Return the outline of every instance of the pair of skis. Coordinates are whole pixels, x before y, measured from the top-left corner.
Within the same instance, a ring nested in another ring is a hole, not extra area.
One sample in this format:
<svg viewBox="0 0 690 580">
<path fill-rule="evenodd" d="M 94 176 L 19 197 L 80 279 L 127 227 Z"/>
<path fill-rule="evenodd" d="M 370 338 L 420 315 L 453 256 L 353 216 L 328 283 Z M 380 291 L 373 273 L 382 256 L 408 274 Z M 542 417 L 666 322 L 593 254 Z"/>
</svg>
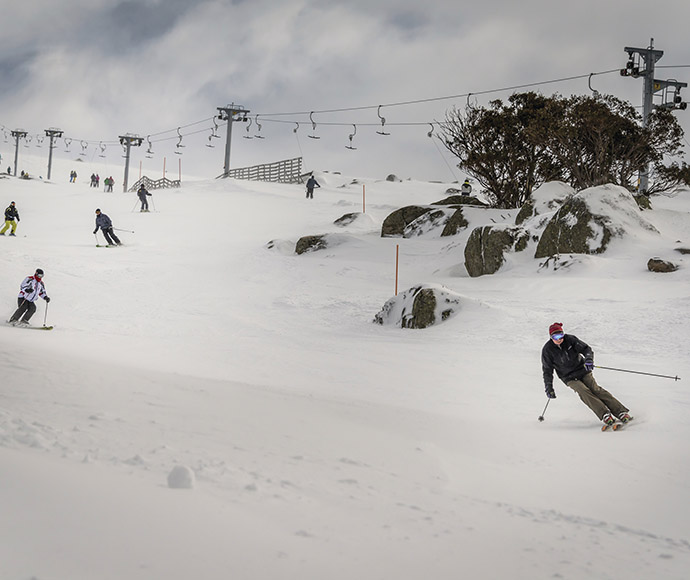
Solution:
<svg viewBox="0 0 690 580">
<path fill-rule="evenodd" d="M 27 324 L 15 323 L 7 321 L 7 324 L 16 328 L 30 329 L 39 330 L 51 330 L 55 327 L 53 325 L 47 326 L 48 325 L 38 326 L 32 326 Z"/>
<path fill-rule="evenodd" d="M 616 422 L 610 425 L 604 424 L 601 429 L 602 432 L 610 430 L 614 431 L 621 430 L 626 427 L 630 425 L 634 418 L 632 416 L 628 421 L 624 422 Z"/>
</svg>

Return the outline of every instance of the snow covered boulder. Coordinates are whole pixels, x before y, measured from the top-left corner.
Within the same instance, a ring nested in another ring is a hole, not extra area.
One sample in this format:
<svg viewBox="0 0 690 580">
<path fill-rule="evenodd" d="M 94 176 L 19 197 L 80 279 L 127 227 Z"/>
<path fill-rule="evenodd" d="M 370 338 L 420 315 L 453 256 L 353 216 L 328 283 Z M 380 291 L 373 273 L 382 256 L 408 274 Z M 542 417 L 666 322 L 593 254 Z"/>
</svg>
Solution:
<svg viewBox="0 0 690 580">
<path fill-rule="evenodd" d="M 443 230 L 441 234 L 442 237 L 455 235 L 461 230 L 465 230 L 469 225 L 469 223 L 465 217 L 462 208 L 457 208 L 450 218 L 446 222 Z"/>
<path fill-rule="evenodd" d="M 613 238 L 620 238 L 638 229 L 659 234 L 655 227 L 641 217 L 641 211 L 631 193 L 622 187 L 609 184 L 586 189 L 568 198 L 548 223 L 541 236 L 535 252 L 535 258 L 543 258 L 563 253 L 578 254 L 600 254 L 604 252 Z"/>
<path fill-rule="evenodd" d="M 647 266 L 648 270 L 652 272 L 663 273 L 667 273 L 676 271 L 679 267 L 677 265 L 669 261 L 656 257 L 649 259 Z"/>
<path fill-rule="evenodd" d="M 322 250 L 328 247 L 327 239 L 327 235 L 310 235 L 301 237 L 297 242 L 295 248 L 295 253 L 300 254 L 312 251 Z"/>
<path fill-rule="evenodd" d="M 373 218 L 368 214 L 361 212 L 355 212 L 351 213 L 348 213 L 335 220 L 333 223 L 337 226 L 343 228 L 348 227 L 359 230 L 370 230 L 376 227 L 376 224 Z"/>
<path fill-rule="evenodd" d="M 512 251 L 523 251 L 527 246 L 530 234 L 521 228 L 500 225 L 476 227 L 469 236 L 464 252 L 465 266 L 469 275 L 475 277 L 496 273 L 505 262 L 505 253 Z"/>
<path fill-rule="evenodd" d="M 477 206 L 488 207 L 489 206 L 477 198 L 473 196 L 457 194 L 455 194 L 443 199 L 433 203 L 432 205 L 473 205 Z"/>
<path fill-rule="evenodd" d="M 351 238 L 346 234 L 322 234 L 320 235 L 314 235 L 304 236 L 299 239 L 295 246 L 295 252 L 297 255 L 325 249 L 335 247 L 344 243 Z"/>
<path fill-rule="evenodd" d="M 453 208 L 442 208 L 438 209 L 431 209 L 420 216 L 404 228 L 402 238 L 411 238 L 420 236 L 431 233 L 435 230 L 445 229 L 447 223 L 456 212 Z"/>
<path fill-rule="evenodd" d="M 168 487 L 176 489 L 192 489 L 195 485 L 195 475 L 193 470 L 187 466 L 177 465 L 172 469 L 167 478 Z"/>
<path fill-rule="evenodd" d="M 402 236 L 406 227 L 415 220 L 430 210 L 430 208 L 425 206 L 406 206 L 397 210 L 390 214 L 384 219 L 381 230 L 381 237 L 389 237 Z"/>
<path fill-rule="evenodd" d="M 516 225 L 521 225 L 529 219 L 539 216 L 550 216 L 559 209 L 565 200 L 570 196 L 575 194 L 575 190 L 570 186 L 561 182 L 548 182 L 533 191 L 530 197 L 523 205 L 516 217 L 515 222 Z"/>
<path fill-rule="evenodd" d="M 455 293 L 440 285 L 425 284 L 408 289 L 387 301 L 380 312 L 373 318 L 376 324 L 398 326 L 402 328 L 423 329 L 446 320 L 458 311 L 460 307 L 460 295 Z"/>
</svg>

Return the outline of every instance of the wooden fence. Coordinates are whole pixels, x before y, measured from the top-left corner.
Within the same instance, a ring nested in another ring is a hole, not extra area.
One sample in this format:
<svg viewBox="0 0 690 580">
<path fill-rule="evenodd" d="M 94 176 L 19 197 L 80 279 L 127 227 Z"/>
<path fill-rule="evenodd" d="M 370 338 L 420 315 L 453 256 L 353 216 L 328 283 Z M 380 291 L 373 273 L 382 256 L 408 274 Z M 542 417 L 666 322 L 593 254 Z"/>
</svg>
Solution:
<svg viewBox="0 0 690 580">
<path fill-rule="evenodd" d="M 166 188 L 176 188 L 181 186 L 181 180 L 171 180 L 167 178 L 163 178 L 156 180 L 151 179 L 146 176 L 142 176 L 139 180 L 130 187 L 128 191 L 132 192 L 137 191 L 142 184 L 144 185 L 147 190 L 161 189 Z"/>
<path fill-rule="evenodd" d="M 302 170 L 302 156 L 297 158 L 289 159 L 276 162 L 235 169 L 231 169 L 218 177 L 223 178 L 227 177 L 237 179 L 251 180 L 284 183 L 304 183 L 304 177 Z"/>
</svg>

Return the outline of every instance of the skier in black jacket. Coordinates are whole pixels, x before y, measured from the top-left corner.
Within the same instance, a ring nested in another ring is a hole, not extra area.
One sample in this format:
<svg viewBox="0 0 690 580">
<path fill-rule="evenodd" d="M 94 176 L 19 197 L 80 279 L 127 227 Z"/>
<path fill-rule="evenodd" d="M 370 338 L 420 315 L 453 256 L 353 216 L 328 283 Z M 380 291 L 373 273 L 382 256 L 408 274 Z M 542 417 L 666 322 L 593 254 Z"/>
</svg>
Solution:
<svg viewBox="0 0 690 580">
<path fill-rule="evenodd" d="M 553 386 L 553 370 L 563 382 L 577 393 L 582 401 L 607 425 L 612 425 L 617 417 L 623 424 L 630 420 L 629 410 L 610 393 L 597 384 L 592 373 L 594 366 L 592 349 L 584 342 L 573 335 L 564 334 L 562 323 L 553 323 L 549 329 L 550 340 L 544 345 L 541 356 L 544 382 L 547 398 L 557 398 Z"/>
<path fill-rule="evenodd" d="M 15 232 L 17 227 L 17 223 L 16 222 L 20 221 L 19 214 L 14 201 L 12 201 L 9 206 L 5 210 L 5 223 L 4 227 L 0 231 L 0 235 L 5 235 L 7 229 L 11 228 L 10 236 L 15 236 Z"/>
</svg>

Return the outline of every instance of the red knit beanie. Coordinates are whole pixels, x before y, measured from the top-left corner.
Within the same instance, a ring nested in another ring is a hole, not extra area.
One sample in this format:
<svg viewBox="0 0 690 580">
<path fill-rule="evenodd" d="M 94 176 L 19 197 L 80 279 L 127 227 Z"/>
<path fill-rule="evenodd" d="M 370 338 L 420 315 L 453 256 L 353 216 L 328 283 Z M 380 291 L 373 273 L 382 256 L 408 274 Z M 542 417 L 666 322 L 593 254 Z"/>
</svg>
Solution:
<svg viewBox="0 0 690 580">
<path fill-rule="evenodd" d="M 562 323 L 554 322 L 549 328 L 549 334 L 550 336 L 556 333 L 563 333 L 563 325 Z"/>
</svg>

